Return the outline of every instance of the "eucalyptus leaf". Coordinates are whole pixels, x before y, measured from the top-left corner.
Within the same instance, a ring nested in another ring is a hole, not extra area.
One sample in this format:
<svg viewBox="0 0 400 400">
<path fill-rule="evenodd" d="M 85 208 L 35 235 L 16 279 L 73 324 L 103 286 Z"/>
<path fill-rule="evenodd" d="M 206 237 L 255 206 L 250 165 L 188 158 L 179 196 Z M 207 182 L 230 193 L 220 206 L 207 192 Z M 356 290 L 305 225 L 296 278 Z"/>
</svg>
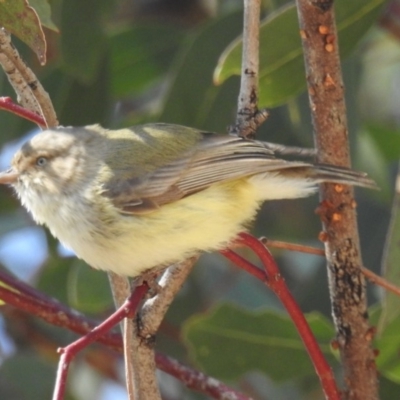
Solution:
<svg viewBox="0 0 400 400">
<path fill-rule="evenodd" d="M 234 110 L 238 92 L 232 89 L 232 85 L 228 84 L 229 88 L 225 89 L 227 96 L 221 99 L 221 89 L 214 86 L 212 82 L 212 72 L 220 54 L 227 45 L 240 31 L 242 23 L 242 17 L 241 13 L 236 12 L 220 18 L 202 27 L 198 34 L 187 38 L 186 44 L 172 66 L 168 84 L 169 88 L 164 99 L 164 105 L 159 120 L 173 123 L 210 129 L 217 131 L 224 128 L 232 119 L 226 109 Z M 211 115 L 218 117 L 210 120 Z"/>
<path fill-rule="evenodd" d="M 140 25 L 114 34 L 110 37 L 111 59 L 111 75 L 112 79 L 111 83 L 113 96 L 118 97 L 132 95 L 144 89 L 165 75 L 172 62 L 181 42 L 184 37 L 184 31 L 172 25 L 150 25 Z"/>
<path fill-rule="evenodd" d="M 380 373 L 390 380 L 399 384 L 400 382 L 400 365 L 398 356 L 400 351 L 400 318 L 396 318 L 386 325 L 377 340 L 376 346 L 379 351 L 379 357 L 376 358 L 377 365 Z"/>
<path fill-rule="evenodd" d="M 393 382 L 393 381 L 386 379 L 383 375 L 379 380 L 379 395 L 380 395 L 379 399 L 382 400 L 391 400 L 395 399 L 400 398 L 400 385 Z"/>
<path fill-rule="evenodd" d="M 61 48 L 65 67 L 71 75 L 78 79 L 81 84 L 92 84 L 96 79 L 101 71 L 108 45 L 102 26 L 102 18 L 99 7 L 96 0 L 69 0 L 62 3 L 61 22 Z"/>
<path fill-rule="evenodd" d="M 53 366 L 50 362 L 46 361 L 35 352 L 24 351 L 19 353 L 13 357 L 5 360 L 1 366 L 0 391 L 2 400 L 12 399 L 25 400 L 41 400 L 50 398 L 53 391 L 55 376 Z M 10 397 L 7 397 L 7 392 Z"/>
<path fill-rule="evenodd" d="M 371 137 L 374 142 L 375 146 L 384 156 L 386 161 L 391 161 L 398 160 L 400 153 L 400 129 L 387 126 L 380 124 L 369 124 L 366 128 L 367 133 Z"/>
<path fill-rule="evenodd" d="M 391 221 L 388 234 L 386 240 L 385 253 L 383 258 L 384 276 L 389 282 L 397 286 L 400 286 L 400 250 L 399 246 L 400 240 L 400 194 L 396 191 L 394 196 L 391 215 Z M 379 323 L 379 330 L 384 331 L 389 324 L 396 319 L 399 320 L 400 310 L 400 299 L 398 295 L 387 291 L 384 298 L 382 309 L 382 314 Z M 400 364 L 399 366 L 399 379 L 400 377 Z"/>
<path fill-rule="evenodd" d="M 70 271 L 70 267 L 73 260 L 71 257 L 66 258 L 56 257 L 49 257 L 49 259 L 42 271 L 37 282 L 36 287 L 39 291 L 43 292 L 47 295 L 53 297 L 63 303 L 68 304 L 68 291 L 67 284 Z"/>
<path fill-rule="evenodd" d="M 69 304 L 80 311 L 86 313 L 102 313 L 107 309 L 113 308 L 113 302 L 110 289 L 109 281 L 106 273 L 103 271 L 94 270 L 82 261 L 76 259 L 72 264 L 68 275 L 67 288 L 69 300 Z"/>
<path fill-rule="evenodd" d="M 51 9 L 48 0 L 29 0 L 29 3 L 32 8 L 34 8 L 38 15 L 40 19 L 41 24 L 45 27 L 56 32 L 60 32 L 58 28 L 52 20 L 51 17 Z"/>
<path fill-rule="evenodd" d="M 258 370 L 263 372 L 275 380 L 282 381 L 302 376 L 314 374 L 315 372 L 303 343 L 293 323 L 287 315 L 271 311 L 250 311 L 242 309 L 233 305 L 225 304 L 216 307 L 208 314 L 194 316 L 185 323 L 183 331 L 185 342 L 189 349 L 191 358 L 209 374 L 218 378 L 233 380 L 250 371 Z M 330 342 L 334 336 L 334 331 L 332 325 L 318 313 L 312 313 L 306 317 L 319 343 L 324 354 L 331 362 L 334 358 L 330 349 Z"/>
<path fill-rule="evenodd" d="M 26 0 L 2 0 L 0 3 L 0 27 L 4 27 L 8 31 L 13 34 L 29 46 L 36 54 L 39 60 L 44 65 L 46 61 L 46 42 L 39 18 L 34 8 L 30 6 Z"/>
<path fill-rule="evenodd" d="M 306 84 L 302 50 L 296 9 L 295 5 L 288 5 L 271 14 L 262 22 L 260 32 L 260 84 L 259 107 L 273 107 L 284 103 L 305 89 Z M 344 57 L 350 54 L 360 40 L 375 21 L 384 3 L 384 0 L 354 0 L 350 2 L 343 0 L 335 0 L 335 9 L 341 56 Z M 228 46 L 221 56 L 214 72 L 214 82 L 220 84 L 233 75 L 240 75 L 241 69 L 242 47 L 242 39 L 240 36 Z"/>
</svg>

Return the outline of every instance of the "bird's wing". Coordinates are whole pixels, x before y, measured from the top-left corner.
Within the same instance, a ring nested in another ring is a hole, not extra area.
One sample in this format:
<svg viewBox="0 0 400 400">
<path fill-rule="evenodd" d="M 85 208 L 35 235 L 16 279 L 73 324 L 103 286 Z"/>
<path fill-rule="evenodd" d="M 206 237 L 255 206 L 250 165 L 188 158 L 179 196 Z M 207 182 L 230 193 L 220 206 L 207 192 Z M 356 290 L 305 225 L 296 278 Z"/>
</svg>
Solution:
<svg viewBox="0 0 400 400">
<path fill-rule="evenodd" d="M 202 190 L 216 183 L 248 176 L 257 173 L 301 166 L 307 166 L 311 164 L 300 162 L 292 162 L 279 159 L 274 157 L 274 151 L 270 149 L 266 143 L 247 140 L 232 136 L 203 133 L 197 145 L 187 150 L 177 158 L 143 175 L 130 178 L 128 177 L 122 181 L 110 181 L 107 186 L 104 195 L 110 198 L 113 203 L 121 212 L 131 214 L 141 214 L 153 211 L 161 206 L 178 200 L 184 197 Z"/>
</svg>

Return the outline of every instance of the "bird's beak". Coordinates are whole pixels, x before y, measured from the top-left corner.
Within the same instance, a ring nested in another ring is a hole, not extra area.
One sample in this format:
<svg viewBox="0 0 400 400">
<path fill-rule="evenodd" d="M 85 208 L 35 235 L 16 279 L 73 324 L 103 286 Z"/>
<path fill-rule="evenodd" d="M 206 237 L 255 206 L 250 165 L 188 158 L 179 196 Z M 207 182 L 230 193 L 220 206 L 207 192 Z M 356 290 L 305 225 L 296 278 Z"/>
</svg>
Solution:
<svg viewBox="0 0 400 400">
<path fill-rule="evenodd" d="M 14 170 L 13 168 L 9 168 L 9 169 L 5 171 L 0 173 L 0 184 L 14 184 L 17 180 L 19 176 L 19 173 Z"/>
</svg>

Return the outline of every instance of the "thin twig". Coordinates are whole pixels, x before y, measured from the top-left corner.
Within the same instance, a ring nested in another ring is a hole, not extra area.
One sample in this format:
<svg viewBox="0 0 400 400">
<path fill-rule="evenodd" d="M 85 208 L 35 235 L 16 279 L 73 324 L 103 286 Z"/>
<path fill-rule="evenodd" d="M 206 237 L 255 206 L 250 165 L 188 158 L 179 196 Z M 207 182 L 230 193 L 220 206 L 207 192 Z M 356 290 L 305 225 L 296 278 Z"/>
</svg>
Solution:
<svg viewBox="0 0 400 400">
<path fill-rule="evenodd" d="M 191 271 L 198 257 L 193 257 L 185 261 L 170 267 L 164 272 L 158 284 L 159 288 L 157 295 L 147 300 L 144 304 L 140 312 L 140 318 L 141 326 L 140 333 L 143 338 L 150 338 L 154 336 L 158 329 L 170 305 Z"/>
<path fill-rule="evenodd" d="M 322 256 L 325 256 L 325 251 L 322 249 L 310 246 L 281 241 L 273 240 L 271 240 L 265 237 L 262 237 L 258 239 L 266 246 L 271 247 L 293 251 L 310 254 Z"/>
<path fill-rule="evenodd" d="M 317 255 L 321 256 L 325 256 L 325 250 L 310 246 L 296 244 L 282 241 L 271 240 L 263 237 L 259 239 L 266 246 L 289 250 L 292 251 L 296 251 L 304 253 Z M 361 267 L 361 270 L 365 277 L 371 282 L 389 291 L 398 296 L 400 296 L 400 288 L 390 282 L 384 278 L 376 274 L 370 270 L 364 267 Z"/>
<path fill-rule="evenodd" d="M 11 43 L 10 35 L 2 28 L 0 31 L 0 62 L 7 76 L 10 83 L 13 87 L 17 94 L 19 100 L 23 107 L 41 116 L 46 123 L 46 127 L 53 127 L 58 125 L 58 120 L 51 102 L 50 97 L 32 71 L 23 61 L 18 52 Z"/>
<path fill-rule="evenodd" d="M 330 294 L 338 345 L 344 370 L 345 398 L 355 400 L 376 400 L 378 396 L 377 375 L 373 351 L 369 337 L 370 327 L 368 321 L 365 280 L 361 270 L 362 263 L 357 224 L 353 189 L 348 187 L 338 191 L 333 184 L 323 184 L 320 191 L 321 203 L 318 212 L 323 222 Z M 300 25 L 300 33 L 303 45 L 311 113 L 315 133 L 314 137 L 318 154 L 317 159 L 320 163 L 350 167 L 347 120 L 336 27 L 334 15 L 334 0 L 297 0 L 298 13 Z"/>
<path fill-rule="evenodd" d="M 247 138 L 254 138 L 256 129 L 263 123 L 268 116 L 266 110 L 258 111 L 259 69 L 259 36 L 260 8 L 261 0 L 244 0 L 244 15 L 242 65 L 240 91 L 239 94 L 237 116 L 235 125 L 230 127 L 230 133 Z"/>
<path fill-rule="evenodd" d="M 364 267 L 361 267 L 362 272 L 365 276 L 370 281 L 375 284 L 398 296 L 400 296 L 400 288 L 383 278 L 376 274 L 370 270 Z"/>
<path fill-rule="evenodd" d="M 158 284 L 154 280 L 154 289 L 158 294 L 146 300 L 137 316 L 137 320 L 134 326 L 134 334 L 135 348 L 131 358 L 133 364 L 136 393 L 136 398 L 143 400 L 155 400 L 161 397 L 157 383 L 154 346 L 156 334 L 163 319 L 171 303 L 180 289 L 194 265 L 195 259 L 193 258 L 181 263 L 173 265 L 165 270 Z"/>
<path fill-rule="evenodd" d="M 283 156 L 293 156 L 297 158 L 299 157 L 303 158 L 308 158 L 315 157 L 317 153 L 314 148 L 307 148 L 294 146 L 290 146 L 279 144 L 268 142 L 263 142 L 267 148 L 272 150 L 276 155 Z"/>
</svg>

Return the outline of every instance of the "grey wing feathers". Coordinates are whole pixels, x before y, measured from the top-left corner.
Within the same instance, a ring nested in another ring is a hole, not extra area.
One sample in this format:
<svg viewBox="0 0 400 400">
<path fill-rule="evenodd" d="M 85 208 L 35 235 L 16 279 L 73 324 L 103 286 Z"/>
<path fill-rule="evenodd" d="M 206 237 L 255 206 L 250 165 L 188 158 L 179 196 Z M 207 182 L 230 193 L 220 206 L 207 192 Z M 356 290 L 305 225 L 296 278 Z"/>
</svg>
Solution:
<svg viewBox="0 0 400 400">
<path fill-rule="evenodd" d="M 163 205 L 204 189 L 215 183 L 247 176 L 266 171 L 309 165 L 303 162 L 291 162 L 275 158 L 274 153 L 265 143 L 224 135 L 205 134 L 202 140 L 198 142 L 196 147 L 188 151 L 175 160 L 140 178 L 125 182 L 124 188 L 110 196 L 115 204 L 124 213 L 142 213 L 149 212 Z"/>
</svg>

